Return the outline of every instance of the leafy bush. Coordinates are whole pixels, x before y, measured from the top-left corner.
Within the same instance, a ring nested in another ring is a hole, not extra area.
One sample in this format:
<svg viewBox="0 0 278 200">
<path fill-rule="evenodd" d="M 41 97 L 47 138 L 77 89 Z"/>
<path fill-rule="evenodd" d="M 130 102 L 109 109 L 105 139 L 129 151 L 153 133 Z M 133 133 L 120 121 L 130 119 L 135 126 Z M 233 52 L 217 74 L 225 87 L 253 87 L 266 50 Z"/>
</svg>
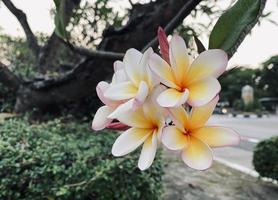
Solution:
<svg viewBox="0 0 278 200">
<path fill-rule="evenodd" d="M 271 138 L 263 141 L 258 144 L 255 149 L 253 159 L 253 164 L 257 172 L 263 177 L 268 177 L 273 179 L 278 180 L 278 137 L 273 137 Z"/>
<path fill-rule="evenodd" d="M 87 123 L 75 123 L 71 122 L 65 123 L 60 120 L 54 120 L 46 123 L 36 124 L 31 124 L 25 119 L 14 119 L 6 120 L 0 127 L 0 199 L 24 199 L 28 200 L 57 199 L 68 199 L 72 200 L 87 199 L 99 199 L 103 200 L 118 199 L 130 199 L 134 200 L 139 199 L 160 199 L 161 191 L 162 190 L 161 179 L 162 174 L 160 156 L 157 156 L 155 162 L 149 170 L 142 172 L 137 168 L 138 152 L 129 156 L 122 158 L 114 158 L 111 154 L 111 148 L 117 134 L 110 131 L 105 131 L 98 133 L 91 131 Z"/>
</svg>

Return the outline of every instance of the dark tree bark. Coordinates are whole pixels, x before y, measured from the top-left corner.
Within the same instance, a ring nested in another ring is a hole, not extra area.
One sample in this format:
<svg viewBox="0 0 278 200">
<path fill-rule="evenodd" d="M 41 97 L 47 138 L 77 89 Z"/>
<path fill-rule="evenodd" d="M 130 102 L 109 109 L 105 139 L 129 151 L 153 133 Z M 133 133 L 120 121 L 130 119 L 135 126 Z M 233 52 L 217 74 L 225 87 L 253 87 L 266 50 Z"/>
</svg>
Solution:
<svg viewBox="0 0 278 200">
<path fill-rule="evenodd" d="M 0 82 L 11 90 L 16 91 L 19 89 L 21 82 L 21 80 L 10 71 L 7 66 L 0 62 Z"/>
<path fill-rule="evenodd" d="M 109 59 L 105 59 L 96 57 L 94 58 L 88 58 L 77 65 L 74 70 L 60 78 L 44 81 L 34 82 L 24 86 L 19 90 L 15 110 L 18 112 L 22 112 L 35 107 L 43 108 L 54 104 L 66 104 L 69 102 L 77 101 L 87 96 L 95 94 L 95 87 L 98 82 L 102 80 L 106 80 L 110 79 L 113 72 L 113 63 L 117 57 Z M 133 5 L 127 25 L 119 29 L 112 27 L 108 28 L 103 34 L 103 39 L 97 49 L 103 51 L 109 51 L 121 53 L 132 47 L 140 50 L 149 42 L 153 40 L 156 36 L 157 28 L 160 26 L 165 27 L 179 12 L 186 2 L 188 7 L 187 16 L 196 6 L 201 0 L 194 1 L 190 0 L 186 1 L 182 0 L 161 0 L 142 5 L 138 4 Z M 178 26 L 182 21 L 182 18 L 179 23 L 177 23 L 171 28 L 172 30 Z"/>
</svg>

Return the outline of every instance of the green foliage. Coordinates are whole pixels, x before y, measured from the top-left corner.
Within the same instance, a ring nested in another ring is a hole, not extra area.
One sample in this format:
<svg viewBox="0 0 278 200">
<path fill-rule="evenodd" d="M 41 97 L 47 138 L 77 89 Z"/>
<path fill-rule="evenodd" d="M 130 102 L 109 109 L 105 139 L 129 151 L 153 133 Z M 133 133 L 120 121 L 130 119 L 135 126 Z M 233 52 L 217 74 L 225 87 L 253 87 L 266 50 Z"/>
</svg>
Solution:
<svg viewBox="0 0 278 200">
<path fill-rule="evenodd" d="M 99 43 L 103 33 L 104 29 L 111 25 L 115 28 L 122 26 L 122 21 L 127 19 L 127 9 L 122 9 L 121 12 L 113 8 L 114 1 L 108 0 L 97 0 L 93 2 L 87 1 L 85 0 L 81 1 L 80 5 L 75 7 L 73 15 L 69 17 L 67 12 L 69 9 L 67 4 L 65 4 L 66 0 L 58 1 L 59 0 L 54 0 L 56 7 L 54 20 L 55 22 L 55 30 L 58 36 L 68 39 L 72 43 L 78 45 L 86 46 L 92 48 Z"/>
<path fill-rule="evenodd" d="M 25 40 L 25 39 L 17 37 L 12 37 L 8 35 L 2 34 L 0 34 L 0 59 L 5 61 L 10 64 L 9 66 L 14 73 L 19 76 L 22 76 L 26 78 L 30 78 L 33 77 L 35 73 L 34 68 L 35 63 L 35 59 Z M 41 35 L 42 39 L 43 41 L 43 35 L 42 37 Z"/>
<path fill-rule="evenodd" d="M 261 12 L 265 5 L 265 0 L 239 0 L 219 18 L 212 31 L 209 40 L 209 49 L 215 49 L 219 48 L 225 50 L 228 54 L 230 58 L 236 50 L 239 45 L 243 40 L 245 36 L 249 33 L 253 26 L 257 23 L 258 19 L 261 14 Z"/>
<path fill-rule="evenodd" d="M 125 200 L 129 199 L 133 200 L 140 199 L 160 199 L 161 191 L 162 190 L 161 179 L 162 174 L 160 157 L 159 153 L 151 168 L 145 172 L 141 172 L 137 167 L 138 152 L 122 158 L 114 158 L 111 154 L 111 148 L 114 141 L 118 134 L 110 131 L 94 132 L 88 127 L 88 123 L 83 123 L 63 122 L 60 120 L 55 120 L 39 124 L 35 123 L 31 124 L 25 119 L 14 119 L 6 120 L 1 126 L 0 133 L 0 199 L 34 200 L 51 199 L 81 200 L 88 199 L 98 199 L 103 200 L 118 199 Z"/>
<path fill-rule="evenodd" d="M 278 138 L 277 136 L 263 141 L 258 144 L 255 149 L 253 159 L 253 164 L 255 168 L 256 171 L 263 177 L 268 177 L 273 179 L 278 180 Z"/>
<path fill-rule="evenodd" d="M 258 87 L 262 92 L 263 95 L 267 97 L 278 97 L 278 78 L 277 80 L 278 74 L 278 56 L 273 56 L 268 60 L 265 62 L 264 62 L 262 67 L 256 74 L 256 79 Z"/>
<path fill-rule="evenodd" d="M 221 85 L 221 91 L 220 96 L 222 101 L 227 101 L 232 105 L 234 104 L 236 100 L 241 99 L 241 90 L 243 86 L 248 85 L 249 85 L 255 88 L 254 92 L 255 92 L 254 96 L 256 97 L 258 96 L 258 92 L 256 87 L 255 82 L 256 77 L 255 76 L 256 70 L 254 69 L 239 67 L 240 68 L 235 68 L 222 75 L 219 80 Z"/>
<path fill-rule="evenodd" d="M 238 111 L 253 112 L 255 112 L 260 113 L 260 112 L 262 108 L 262 106 L 260 102 L 257 99 L 253 100 L 255 101 L 246 105 L 244 103 L 242 99 L 239 99 L 235 101 L 233 105 L 233 108 Z"/>
<path fill-rule="evenodd" d="M 66 31 L 66 27 L 69 21 L 69 18 L 67 17 L 66 10 L 66 0 L 54 0 L 54 1 L 56 8 L 56 14 L 54 19 L 55 25 L 55 32 L 59 37 L 63 38 L 67 38 L 68 35 Z"/>
</svg>

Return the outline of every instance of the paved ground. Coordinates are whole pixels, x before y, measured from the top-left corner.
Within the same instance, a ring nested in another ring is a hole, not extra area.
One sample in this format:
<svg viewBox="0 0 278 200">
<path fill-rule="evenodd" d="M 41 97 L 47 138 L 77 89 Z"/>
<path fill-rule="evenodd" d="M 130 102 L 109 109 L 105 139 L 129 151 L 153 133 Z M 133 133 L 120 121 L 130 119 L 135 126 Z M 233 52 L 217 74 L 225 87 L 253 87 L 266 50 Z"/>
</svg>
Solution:
<svg viewBox="0 0 278 200">
<path fill-rule="evenodd" d="M 236 118 L 227 116 L 219 115 L 215 115 L 209 120 L 208 124 L 214 124 L 221 125 L 232 128 L 238 132 L 241 135 L 242 139 L 239 146 L 233 147 L 229 147 L 214 149 L 214 154 L 217 160 L 226 163 L 233 165 L 240 169 L 240 168 L 244 171 L 252 172 L 253 168 L 252 161 L 253 154 L 253 150 L 257 142 L 264 139 L 277 135 L 278 135 L 278 116 L 272 116 L 261 118 Z"/>
<path fill-rule="evenodd" d="M 173 155 L 173 152 L 163 151 L 164 161 L 166 165 L 164 169 L 165 173 L 163 180 L 165 190 L 163 198 L 165 200 L 274 200 L 278 199 L 278 186 L 263 181 L 256 178 L 240 172 L 217 162 L 214 162 L 211 168 L 205 171 L 201 171 L 193 170 L 186 166 L 177 155 Z"/>
<path fill-rule="evenodd" d="M 184 164 L 178 156 L 166 150 L 164 152 L 165 173 L 163 182 L 165 185 L 165 192 L 164 199 L 167 200 L 274 200 L 278 199 L 278 185 L 263 181 L 255 177 L 256 173 L 253 169 L 252 163 L 253 149 L 260 140 L 268 138 L 272 136 L 278 135 L 278 116 L 274 116 L 267 118 L 260 118 L 256 119 L 252 118 L 234 118 L 226 116 L 215 115 L 210 119 L 209 124 L 221 125 L 235 129 L 242 137 L 241 143 L 235 147 L 228 147 L 216 149 L 213 149 L 214 153 L 215 161 L 210 169 L 203 171 L 192 170 Z M 251 176 L 246 173 L 248 173 L 254 176 Z"/>
<path fill-rule="evenodd" d="M 238 118 L 221 115 L 216 115 L 212 116 L 208 123 L 209 124 L 213 124 L 222 125 L 233 128 L 235 130 L 239 132 L 241 136 L 253 138 L 260 140 L 271 137 L 272 136 L 278 135 L 278 116 L 273 116 L 261 118 Z"/>
</svg>

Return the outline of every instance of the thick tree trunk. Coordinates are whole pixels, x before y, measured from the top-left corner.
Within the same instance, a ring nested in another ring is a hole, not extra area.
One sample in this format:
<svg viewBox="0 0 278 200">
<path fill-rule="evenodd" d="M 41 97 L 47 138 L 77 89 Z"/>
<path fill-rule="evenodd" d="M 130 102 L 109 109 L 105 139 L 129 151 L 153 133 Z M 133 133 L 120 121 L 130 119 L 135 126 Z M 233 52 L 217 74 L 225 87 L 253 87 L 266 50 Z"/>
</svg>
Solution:
<svg viewBox="0 0 278 200">
<path fill-rule="evenodd" d="M 87 96 L 92 96 L 95 92 L 95 87 L 98 82 L 102 80 L 109 80 L 113 72 L 113 65 L 114 59 L 92 58 L 80 62 L 74 70 L 64 76 L 57 79 L 41 81 L 22 86 L 19 91 L 15 108 L 16 112 L 22 112 L 35 107 L 43 108 L 55 104 L 66 104 L 69 102 L 75 102 Z M 155 38 L 158 26 L 165 27 L 176 15 L 184 5 L 186 2 L 188 5 L 188 13 L 196 7 L 196 5 L 202 0 L 187 0 L 160 0 L 152 3 L 142 5 L 138 4 L 134 5 L 131 11 L 129 21 L 126 26 L 119 29 L 112 27 L 108 28 L 103 34 L 103 39 L 98 48 L 98 50 L 110 51 L 123 53 L 129 48 L 143 49 L 147 44 Z M 171 28 L 176 28 L 177 24 Z"/>
</svg>

